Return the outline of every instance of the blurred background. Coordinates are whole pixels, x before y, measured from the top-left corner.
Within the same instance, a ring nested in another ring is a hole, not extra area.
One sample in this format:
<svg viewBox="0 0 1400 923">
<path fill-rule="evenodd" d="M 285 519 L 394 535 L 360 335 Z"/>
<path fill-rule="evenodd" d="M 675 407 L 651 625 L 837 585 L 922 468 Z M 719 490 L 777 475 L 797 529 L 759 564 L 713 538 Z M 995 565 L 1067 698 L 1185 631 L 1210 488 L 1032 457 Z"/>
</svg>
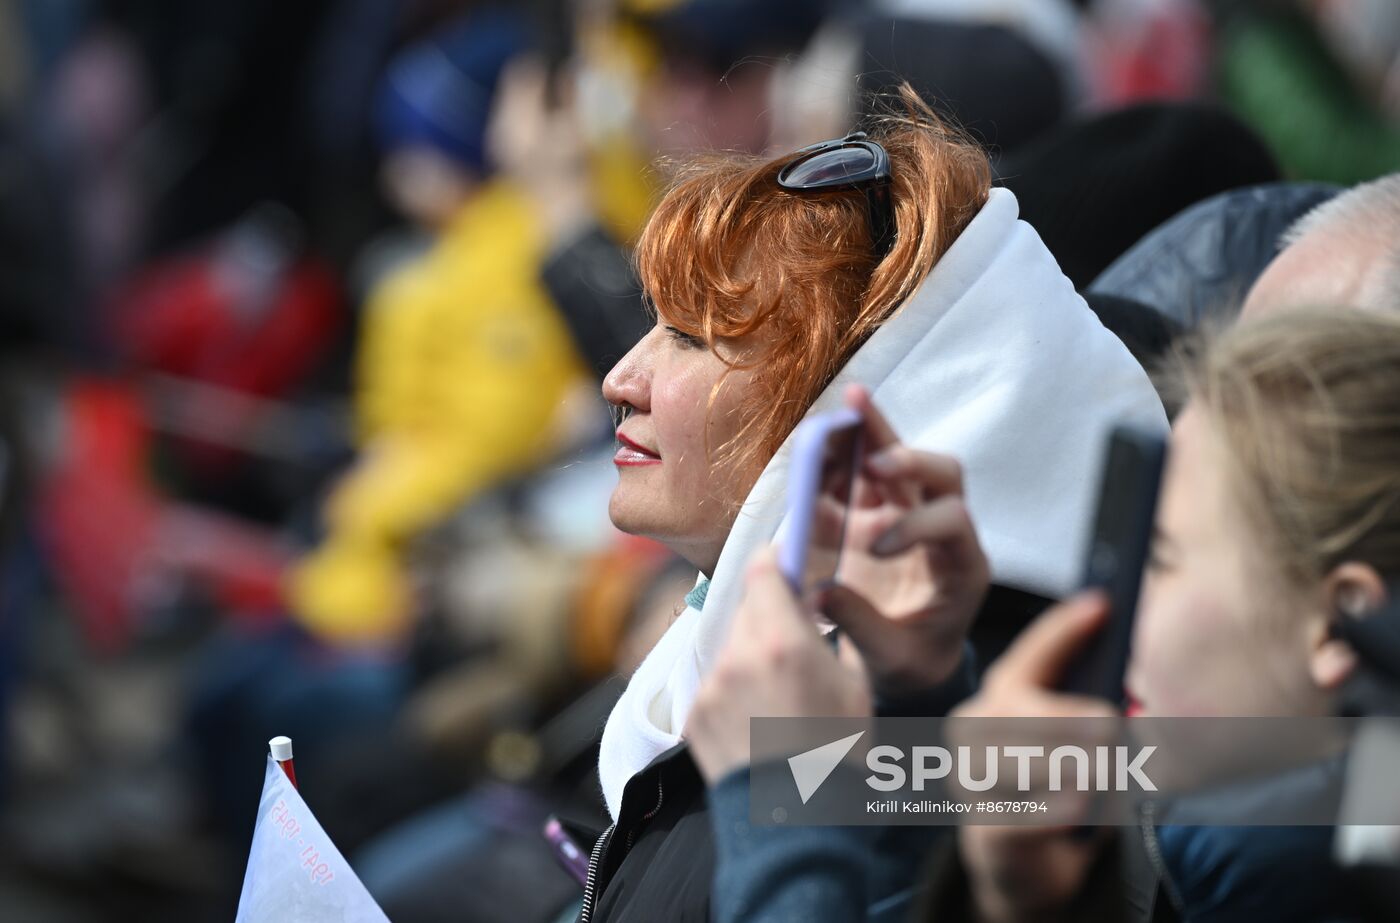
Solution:
<svg viewBox="0 0 1400 923">
<path fill-rule="evenodd" d="M 1341 186 L 1400 169 L 1400 3 L 1381 0 L 544 0 L 498 4 L 462 0 L 0 0 L 0 919 L 17 921 L 232 920 L 271 735 L 293 736 L 304 796 L 394 921 L 548 920 L 578 894 L 537 833 L 550 810 L 599 821 L 595 739 L 626 675 L 678 609 L 695 576 L 656 545 L 617 534 L 607 520 L 613 434 L 599 379 L 649 325 L 627 254 L 673 164 L 708 149 L 772 154 L 846 133 L 881 92 L 905 80 L 981 142 L 1074 283 L 1087 292 L 1142 236 L 1191 205 L 1233 188 L 1307 180 L 1289 215 Z M 1175 323 L 1229 310 L 1240 293 L 1221 285 L 1154 306 Z"/>
</svg>

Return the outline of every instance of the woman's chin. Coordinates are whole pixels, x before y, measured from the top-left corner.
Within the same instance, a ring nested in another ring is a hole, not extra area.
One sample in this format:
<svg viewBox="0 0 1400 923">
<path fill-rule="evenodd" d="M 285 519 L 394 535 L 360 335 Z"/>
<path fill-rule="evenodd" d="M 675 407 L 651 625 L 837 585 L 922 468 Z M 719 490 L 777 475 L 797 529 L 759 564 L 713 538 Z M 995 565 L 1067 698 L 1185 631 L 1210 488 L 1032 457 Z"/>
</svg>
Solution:
<svg viewBox="0 0 1400 923">
<path fill-rule="evenodd" d="M 624 481 L 615 488 L 609 502 L 609 517 L 613 525 L 621 532 L 655 541 L 708 574 L 717 560 L 733 521 L 732 516 L 722 519 L 714 515 L 719 505 L 701 505 L 710 517 L 698 516 L 683 504 L 668 501 L 670 496 L 662 491 L 637 489 L 642 485 L 629 485 Z"/>
<path fill-rule="evenodd" d="M 620 484 L 614 490 L 609 502 L 609 517 L 614 526 L 620 531 L 633 535 L 648 535 L 646 509 L 646 505 L 635 502 L 637 498 L 628 495 L 634 493 Z"/>
</svg>

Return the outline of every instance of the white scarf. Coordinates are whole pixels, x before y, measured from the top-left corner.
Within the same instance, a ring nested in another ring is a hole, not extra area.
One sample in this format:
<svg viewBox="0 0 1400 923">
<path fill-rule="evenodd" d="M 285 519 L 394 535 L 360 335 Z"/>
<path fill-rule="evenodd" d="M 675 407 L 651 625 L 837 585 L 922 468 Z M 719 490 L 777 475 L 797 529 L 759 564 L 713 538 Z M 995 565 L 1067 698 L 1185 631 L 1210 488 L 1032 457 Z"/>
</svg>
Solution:
<svg viewBox="0 0 1400 923">
<path fill-rule="evenodd" d="M 863 383 L 905 444 L 958 457 L 963 466 L 967 501 L 996 582 L 1056 597 L 1069 592 L 1078 579 L 1107 431 L 1123 421 L 1166 433 L 1166 414 L 1146 374 L 1113 333 L 1105 329 L 1076 292 L 1034 230 L 1018 218 L 1018 203 L 1009 191 L 995 188 L 984 206 L 905 305 L 863 345 L 809 409 L 809 414 L 839 408 L 847 383 Z M 688 608 L 671 626 L 636 671 L 605 725 L 598 766 L 607 808 L 617 818 L 626 781 L 678 741 L 701 680 L 714 663 L 743 590 L 743 567 L 753 551 L 775 540 L 782 523 L 790 445 L 785 442 L 758 479 L 726 540 L 701 611 Z"/>
</svg>

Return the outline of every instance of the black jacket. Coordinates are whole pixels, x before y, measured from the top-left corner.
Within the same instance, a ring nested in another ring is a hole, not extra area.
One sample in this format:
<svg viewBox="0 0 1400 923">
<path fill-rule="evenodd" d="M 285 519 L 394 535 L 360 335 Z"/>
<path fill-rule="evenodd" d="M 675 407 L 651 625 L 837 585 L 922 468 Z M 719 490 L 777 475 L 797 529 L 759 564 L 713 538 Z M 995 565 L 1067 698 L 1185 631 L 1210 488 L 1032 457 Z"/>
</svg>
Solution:
<svg viewBox="0 0 1400 923">
<path fill-rule="evenodd" d="M 648 767 L 627 782 L 618 819 L 594 846 L 580 921 L 646 921 L 707 922 L 715 859 L 703 781 L 685 743 L 658 756 Z"/>
<path fill-rule="evenodd" d="M 623 357 L 650 328 L 652 320 L 645 307 L 641 289 L 626 251 L 597 226 L 588 228 L 551 254 L 542 267 L 541 280 L 556 305 L 588 367 L 601 378 Z"/>
</svg>

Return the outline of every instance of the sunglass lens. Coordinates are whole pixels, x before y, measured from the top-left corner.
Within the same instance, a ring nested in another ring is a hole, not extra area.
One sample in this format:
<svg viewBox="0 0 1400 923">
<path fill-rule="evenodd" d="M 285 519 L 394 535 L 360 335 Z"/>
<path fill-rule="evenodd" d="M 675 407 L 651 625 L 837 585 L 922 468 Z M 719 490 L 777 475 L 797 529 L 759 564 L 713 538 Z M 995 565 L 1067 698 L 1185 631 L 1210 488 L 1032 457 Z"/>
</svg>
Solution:
<svg viewBox="0 0 1400 923">
<path fill-rule="evenodd" d="M 873 152 L 863 147 L 853 146 L 820 153 L 786 168 L 781 175 L 783 185 L 796 188 L 809 188 L 839 185 L 861 177 L 869 172 L 876 164 L 876 158 Z"/>
</svg>

